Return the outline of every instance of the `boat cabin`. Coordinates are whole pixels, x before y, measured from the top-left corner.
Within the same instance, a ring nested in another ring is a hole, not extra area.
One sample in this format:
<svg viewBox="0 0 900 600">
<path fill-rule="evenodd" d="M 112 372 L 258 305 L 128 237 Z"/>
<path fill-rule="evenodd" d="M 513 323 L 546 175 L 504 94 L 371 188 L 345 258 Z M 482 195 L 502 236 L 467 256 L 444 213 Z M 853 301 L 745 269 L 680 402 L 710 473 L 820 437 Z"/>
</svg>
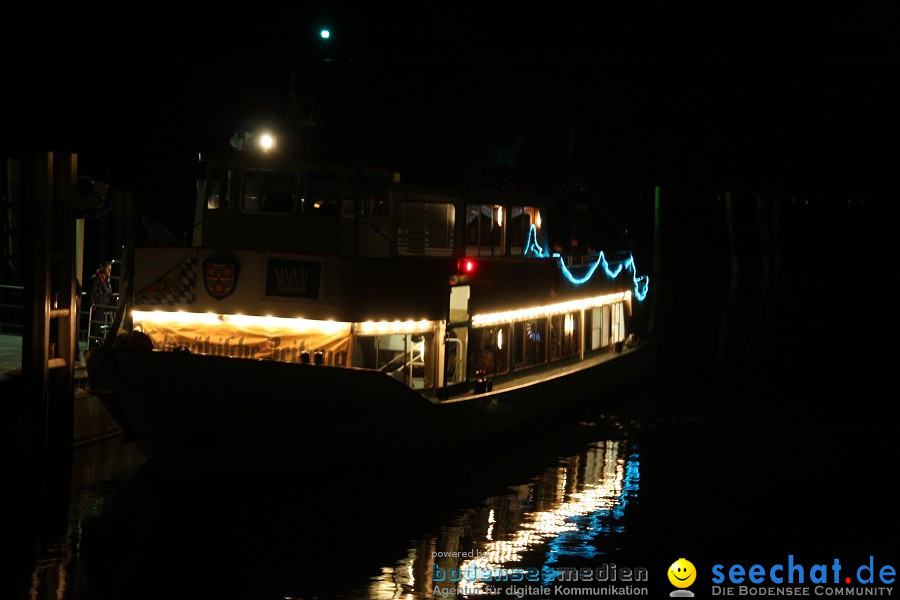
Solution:
<svg viewBox="0 0 900 600">
<path fill-rule="evenodd" d="M 319 163 L 281 163 L 276 160 L 210 160 L 206 179 L 200 182 L 196 210 L 194 245 L 243 248 L 356 257 L 421 256 L 447 257 L 468 256 L 522 256 L 532 224 L 541 232 L 541 209 L 551 207 L 555 199 L 546 197 L 470 191 L 462 192 L 400 184 L 400 174 L 372 168 L 351 168 Z"/>
<path fill-rule="evenodd" d="M 554 198 L 516 193 L 432 188 L 401 183 L 399 176 L 386 170 L 291 162 L 260 156 L 209 161 L 208 175 L 198 186 L 193 247 L 136 248 L 133 322 L 153 339 L 155 349 L 218 355 L 380 371 L 431 398 L 444 399 L 518 381 L 540 372 L 577 364 L 594 355 L 616 351 L 625 343 L 633 299 L 643 300 L 647 279 L 638 275 L 631 256 L 606 257 L 602 252 L 570 258 L 549 252 L 546 221 Z"/>
</svg>

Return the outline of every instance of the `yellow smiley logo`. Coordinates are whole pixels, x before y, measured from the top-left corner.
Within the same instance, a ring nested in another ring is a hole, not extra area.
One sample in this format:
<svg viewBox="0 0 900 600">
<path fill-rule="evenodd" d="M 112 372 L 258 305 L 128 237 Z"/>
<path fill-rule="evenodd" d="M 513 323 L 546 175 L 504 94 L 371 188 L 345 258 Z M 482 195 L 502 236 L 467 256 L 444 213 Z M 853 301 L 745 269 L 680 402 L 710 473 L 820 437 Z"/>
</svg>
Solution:
<svg viewBox="0 0 900 600">
<path fill-rule="evenodd" d="M 678 588 L 687 588 L 696 580 L 696 570 L 693 564 L 684 558 L 680 558 L 669 567 L 668 573 L 668 577 L 672 585 Z"/>
</svg>

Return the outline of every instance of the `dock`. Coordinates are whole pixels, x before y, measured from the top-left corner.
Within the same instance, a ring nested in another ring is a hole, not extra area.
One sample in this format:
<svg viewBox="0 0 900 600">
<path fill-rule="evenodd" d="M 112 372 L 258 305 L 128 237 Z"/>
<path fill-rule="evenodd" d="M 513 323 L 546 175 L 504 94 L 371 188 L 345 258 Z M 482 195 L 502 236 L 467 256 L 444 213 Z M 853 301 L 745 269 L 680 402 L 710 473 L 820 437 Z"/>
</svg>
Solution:
<svg viewBox="0 0 900 600">
<path fill-rule="evenodd" d="M 74 371 L 75 380 L 74 391 L 74 415 L 73 446 L 80 446 L 100 439 L 121 434 L 121 429 L 96 396 L 89 393 L 86 367 L 82 363 L 75 362 Z M 17 393 L 28 394 L 29 390 L 22 390 L 20 385 L 22 360 L 22 337 L 14 334 L 0 334 L 0 391 L 5 398 L 10 391 L 21 390 Z M 85 342 L 79 342 L 82 357 L 85 349 Z"/>
</svg>

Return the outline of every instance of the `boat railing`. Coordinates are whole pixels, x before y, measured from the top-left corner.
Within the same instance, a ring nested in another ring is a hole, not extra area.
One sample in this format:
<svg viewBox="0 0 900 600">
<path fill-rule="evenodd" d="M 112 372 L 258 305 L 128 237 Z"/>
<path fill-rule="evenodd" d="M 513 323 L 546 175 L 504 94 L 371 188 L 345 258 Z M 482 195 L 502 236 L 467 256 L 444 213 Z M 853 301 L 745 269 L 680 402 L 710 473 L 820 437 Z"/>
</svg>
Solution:
<svg viewBox="0 0 900 600">
<path fill-rule="evenodd" d="M 627 251 L 602 252 L 596 251 L 589 251 L 591 252 L 561 254 L 562 261 L 567 266 L 589 266 L 594 264 L 602 254 L 607 263 L 611 266 L 629 260 L 629 255 Z"/>
<path fill-rule="evenodd" d="M 424 366 L 424 350 L 422 342 L 412 344 L 405 350 L 380 367 L 379 370 L 391 374 L 404 370 L 410 367 Z"/>
<path fill-rule="evenodd" d="M 95 304 L 90 307 L 87 334 L 87 343 L 89 348 L 101 345 L 106 337 L 113 322 L 117 306 L 113 305 L 107 305 Z"/>
<path fill-rule="evenodd" d="M 451 239 L 443 238 L 433 238 L 428 231 L 422 231 L 404 228 L 398 228 L 396 235 L 396 250 L 399 255 L 430 256 L 451 256 L 453 253 Z"/>
<path fill-rule="evenodd" d="M 377 369 L 417 390 L 426 386 L 426 368 L 424 342 L 417 342 L 410 345 L 402 352 L 383 365 Z"/>
</svg>

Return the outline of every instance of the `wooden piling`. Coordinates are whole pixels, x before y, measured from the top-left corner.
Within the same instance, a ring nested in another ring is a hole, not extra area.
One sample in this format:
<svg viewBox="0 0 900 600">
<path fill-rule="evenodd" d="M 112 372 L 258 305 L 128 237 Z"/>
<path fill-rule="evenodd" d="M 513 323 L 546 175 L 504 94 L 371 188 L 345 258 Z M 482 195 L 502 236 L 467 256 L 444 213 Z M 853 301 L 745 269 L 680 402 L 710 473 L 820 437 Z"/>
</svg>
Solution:
<svg viewBox="0 0 900 600">
<path fill-rule="evenodd" d="M 75 220 L 67 200 L 69 190 L 74 186 L 77 169 L 77 157 L 73 154 L 55 154 L 46 152 L 26 156 L 22 162 L 21 204 L 22 208 L 22 267 L 24 291 L 23 312 L 22 366 L 23 400 L 28 403 L 28 428 L 34 440 L 50 451 L 71 449 L 74 417 L 74 368 L 77 338 L 77 308 L 75 282 Z"/>
<path fill-rule="evenodd" d="M 63 359 L 66 363 L 55 368 L 51 374 L 51 394 L 55 397 L 68 398 L 74 395 L 74 369 L 76 356 L 77 334 L 77 308 L 75 279 L 76 275 L 75 222 L 68 192 L 75 186 L 77 175 L 77 154 L 58 154 L 55 159 L 53 185 L 53 225 L 51 247 L 52 252 L 51 267 L 54 277 L 52 293 L 57 305 L 51 307 L 62 313 L 55 317 L 57 357 Z"/>
<path fill-rule="evenodd" d="M 22 370 L 24 388 L 36 406 L 38 419 L 46 425 L 48 394 L 48 371 L 50 290 L 50 245 L 53 157 L 52 153 L 41 153 L 26 157 L 22 163 L 21 201 L 23 226 L 22 249 L 22 273 L 24 290 L 23 311 Z"/>
</svg>

